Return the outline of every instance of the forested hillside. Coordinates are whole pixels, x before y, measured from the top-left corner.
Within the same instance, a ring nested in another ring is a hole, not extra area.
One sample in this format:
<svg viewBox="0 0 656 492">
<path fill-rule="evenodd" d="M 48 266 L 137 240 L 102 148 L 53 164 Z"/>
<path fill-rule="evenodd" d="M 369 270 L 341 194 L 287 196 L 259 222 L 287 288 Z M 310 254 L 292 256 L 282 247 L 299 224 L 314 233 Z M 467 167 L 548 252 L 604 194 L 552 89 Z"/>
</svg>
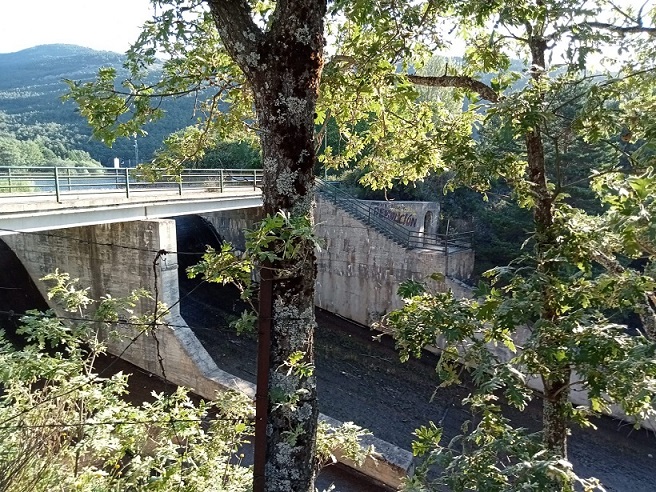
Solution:
<svg viewBox="0 0 656 492">
<path fill-rule="evenodd" d="M 112 164 L 114 157 L 119 157 L 124 164 L 134 163 L 135 151 L 134 139 L 119 139 L 111 149 L 91 138 L 91 130 L 86 121 L 78 114 L 75 104 L 71 102 L 62 102 L 61 96 L 68 90 L 62 79 L 91 80 L 100 66 L 111 66 L 120 70 L 124 60 L 124 56 L 116 53 L 98 51 L 74 45 L 43 45 L 8 54 L 0 54 L 0 134 L 21 141 L 41 141 L 59 157 L 64 157 L 67 151 L 79 150 L 88 152 L 92 158 L 107 166 Z M 139 160 L 144 161 L 149 159 L 165 137 L 171 133 L 192 123 L 193 97 L 183 97 L 166 101 L 161 107 L 168 113 L 162 120 L 145 126 L 146 135 L 138 138 Z M 50 146 L 60 146 L 60 152 Z"/>
</svg>

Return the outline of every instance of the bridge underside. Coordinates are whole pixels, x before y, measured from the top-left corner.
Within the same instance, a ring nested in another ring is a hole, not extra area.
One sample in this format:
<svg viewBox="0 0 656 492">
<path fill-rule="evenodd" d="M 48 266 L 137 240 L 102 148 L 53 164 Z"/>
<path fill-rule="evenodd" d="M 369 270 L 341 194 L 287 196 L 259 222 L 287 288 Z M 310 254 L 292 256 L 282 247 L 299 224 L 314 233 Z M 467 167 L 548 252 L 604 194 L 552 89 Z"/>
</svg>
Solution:
<svg viewBox="0 0 656 492">
<path fill-rule="evenodd" d="M 258 207 L 262 206 L 261 191 L 234 190 L 221 193 L 188 193 L 184 195 L 155 193 L 141 193 L 137 196 L 129 198 L 118 195 L 107 195 L 95 196 L 91 194 L 67 195 L 61 202 L 49 201 L 35 201 L 33 196 L 2 198 L 0 218 L 0 236 L 24 232 L 33 232 L 66 228 L 170 217 Z"/>
</svg>

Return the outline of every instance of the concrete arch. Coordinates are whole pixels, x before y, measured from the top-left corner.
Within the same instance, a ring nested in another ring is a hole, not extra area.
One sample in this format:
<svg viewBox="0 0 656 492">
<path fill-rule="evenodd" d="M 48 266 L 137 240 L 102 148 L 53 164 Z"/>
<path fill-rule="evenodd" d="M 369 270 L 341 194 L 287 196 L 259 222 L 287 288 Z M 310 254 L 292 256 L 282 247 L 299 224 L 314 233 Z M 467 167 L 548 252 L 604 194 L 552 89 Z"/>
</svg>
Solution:
<svg viewBox="0 0 656 492">
<path fill-rule="evenodd" d="M 49 308 L 47 299 L 37 287 L 38 279 L 32 278 L 21 260 L 4 240 L 0 239 L 0 312 L 0 328 L 4 329 L 8 340 L 14 343 L 20 343 L 20 337 L 16 336 L 16 330 L 20 325 L 19 317 L 28 310 L 34 309 L 44 311 Z"/>
</svg>

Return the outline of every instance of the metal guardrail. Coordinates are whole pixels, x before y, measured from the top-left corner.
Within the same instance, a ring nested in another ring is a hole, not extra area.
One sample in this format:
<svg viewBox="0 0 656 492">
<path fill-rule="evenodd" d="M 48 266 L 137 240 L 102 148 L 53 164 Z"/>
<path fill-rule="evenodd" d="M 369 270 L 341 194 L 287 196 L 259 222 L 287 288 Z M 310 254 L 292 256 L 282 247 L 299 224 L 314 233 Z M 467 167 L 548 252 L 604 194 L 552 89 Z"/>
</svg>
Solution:
<svg viewBox="0 0 656 492">
<path fill-rule="evenodd" d="M 408 249 L 423 248 L 444 251 L 447 255 L 449 251 L 471 249 L 473 242 L 473 231 L 451 234 L 428 234 L 411 230 L 381 215 L 363 200 L 359 200 L 341 189 L 316 177 L 317 189 L 325 194 L 338 206 L 379 231 L 400 245 Z"/>
<path fill-rule="evenodd" d="M 58 202 L 62 196 L 78 194 L 106 194 L 119 193 L 129 197 L 136 193 L 148 191 L 175 190 L 181 195 L 186 191 L 195 191 L 222 192 L 226 189 L 248 189 L 257 190 L 262 184 L 262 169 L 187 169 L 177 174 L 163 173 L 158 175 L 157 180 L 152 181 L 142 172 L 136 169 L 118 168 L 33 167 L 0 167 L 0 197 L 17 195 L 54 196 Z"/>
<path fill-rule="evenodd" d="M 174 191 L 179 195 L 193 191 L 222 192 L 227 189 L 256 190 L 262 186 L 263 173 L 261 169 L 186 169 L 177 174 L 161 172 L 153 182 L 142 171 L 126 168 L 90 168 L 25 166 L 21 167 L 0 167 L 0 196 L 54 196 L 57 201 L 67 195 L 94 194 L 123 194 L 128 198 L 141 192 L 164 191 Z M 468 249 L 472 247 L 473 232 L 450 234 L 428 234 L 411 230 L 381 215 L 372 207 L 335 186 L 316 178 L 318 189 L 328 195 L 332 201 L 356 217 L 375 228 L 400 245 L 409 249 L 418 248 L 438 249 L 443 251 Z"/>
</svg>

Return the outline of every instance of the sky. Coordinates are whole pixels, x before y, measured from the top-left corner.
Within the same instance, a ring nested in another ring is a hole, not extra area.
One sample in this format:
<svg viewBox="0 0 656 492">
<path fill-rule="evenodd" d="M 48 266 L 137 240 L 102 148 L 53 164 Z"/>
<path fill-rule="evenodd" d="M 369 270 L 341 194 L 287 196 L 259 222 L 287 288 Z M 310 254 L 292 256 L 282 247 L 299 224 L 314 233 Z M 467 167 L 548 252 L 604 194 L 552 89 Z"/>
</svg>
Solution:
<svg viewBox="0 0 656 492">
<path fill-rule="evenodd" d="M 122 53 L 126 51 L 131 43 L 137 39 L 142 24 L 152 16 L 153 8 L 148 0 L 2 0 L 2 14 L 0 18 L 0 53 L 11 53 L 38 45 L 60 43 L 80 45 L 99 50 L 106 50 Z M 620 0 L 620 5 L 639 5 L 645 0 Z"/>
<path fill-rule="evenodd" d="M 125 52 L 131 43 L 137 39 L 142 24 L 152 16 L 153 9 L 148 0 L 1 0 L 2 12 L 0 19 L 0 53 L 11 53 L 38 45 L 59 43 L 80 45 L 99 50 L 115 51 L 121 53 Z"/>
</svg>

